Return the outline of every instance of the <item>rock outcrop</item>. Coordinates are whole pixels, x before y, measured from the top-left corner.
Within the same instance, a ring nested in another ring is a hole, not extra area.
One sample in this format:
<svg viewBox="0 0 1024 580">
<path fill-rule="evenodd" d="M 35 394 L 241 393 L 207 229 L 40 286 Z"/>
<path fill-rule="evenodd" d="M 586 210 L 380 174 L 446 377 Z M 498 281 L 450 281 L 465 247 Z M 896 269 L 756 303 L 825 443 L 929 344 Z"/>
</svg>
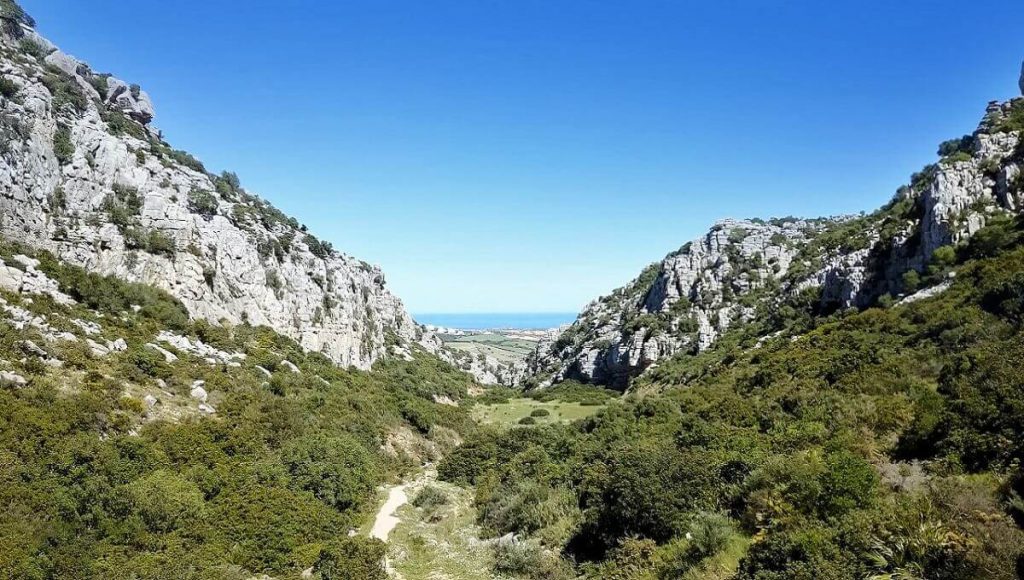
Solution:
<svg viewBox="0 0 1024 580">
<path fill-rule="evenodd" d="M 4 25 L 0 41 L 0 235 L 50 251 L 65 260 L 90 270 L 160 287 L 181 300 L 194 318 L 269 326 L 342 364 L 366 368 L 397 343 L 419 341 L 424 333 L 385 286 L 384 275 L 378 268 L 336 251 L 306 232 L 305 227 L 243 189 L 233 174 L 214 175 L 189 154 L 172 149 L 150 124 L 155 116 L 152 101 L 143 89 L 111 76 L 94 72 L 88 65 L 64 53 L 29 27 L 29 19 L 0 14 Z M 5 286 L 33 283 L 30 273 L 3 271 L 0 276 Z"/>
<path fill-rule="evenodd" d="M 873 214 L 824 219 L 726 220 L 715 225 L 708 233 L 646 269 L 635 281 L 589 304 L 574 323 L 551 344 L 541 346 L 528 362 L 536 383 L 543 385 L 570 378 L 625 389 L 630 380 L 669 356 L 706 350 L 727 330 L 736 324 L 785 316 L 787 312 L 811 310 L 821 312 L 870 306 L 885 294 L 895 298 L 913 293 L 916 279 L 933 267 L 939 247 L 960 245 L 997 214 L 1021 211 L 1024 204 L 1024 143 L 1024 98 L 1002 103 L 992 102 L 976 133 L 940 146 L 941 161 L 914 175 L 911 184 L 900 189 L 890 204 Z"/>
</svg>

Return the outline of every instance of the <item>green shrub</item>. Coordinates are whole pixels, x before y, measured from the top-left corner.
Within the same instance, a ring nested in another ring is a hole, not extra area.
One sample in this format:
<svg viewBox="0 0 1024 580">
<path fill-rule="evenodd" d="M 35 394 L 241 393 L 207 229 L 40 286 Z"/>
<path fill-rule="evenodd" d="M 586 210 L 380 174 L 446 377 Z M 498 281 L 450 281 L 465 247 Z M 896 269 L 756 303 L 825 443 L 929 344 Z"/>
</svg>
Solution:
<svg viewBox="0 0 1024 580">
<path fill-rule="evenodd" d="M 1024 100 L 1017 99 L 1012 101 L 1010 111 L 994 128 L 996 132 L 1015 132 L 1024 131 Z"/>
<path fill-rule="evenodd" d="M 202 493 L 194 483 L 168 471 L 158 470 L 133 482 L 126 488 L 134 511 L 140 515 L 149 529 L 155 532 L 166 532 L 182 527 L 195 526 L 204 514 L 204 499 Z"/>
<path fill-rule="evenodd" d="M 40 61 L 45 58 L 48 54 L 47 50 L 39 43 L 34 40 L 29 38 L 21 39 L 20 48 L 23 53 L 30 56 Z"/>
<path fill-rule="evenodd" d="M 412 503 L 415 507 L 431 510 L 448 503 L 449 499 L 446 493 L 436 486 L 428 485 L 421 490 L 413 500 Z"/>
<path fill-rule="evenodd" d="M 326 258 L 331 254 L 333 250 L 330 243 L 321 241 L 311 235 L 307 234 L 304 239 L 304 241 L 311 253 L 320 258 Z"/>
<path fill-rule="evenodd" d="M 326 547 L 322 549 L 313 568 L 315 573 L 320 580 L 385 580 L 388 576 L 383 563 L 387 551 L 385 544 L 375 539 L 357 537 L 343 538 L 333 541 Z"/>
<path fill-rule="evenodd" d="M 35 20 L 14 0 L 0 0 L 0 19 L 5 20 L 5 31 L 16 38 L 20 37 L 21 29 L 18 25 L 23 24 L 31 28 L 35 28 L 36 24 Z"/>
<path fill-rule="evenodd" d="M 538 408 L 540 409 L 535 409 L 531 411 L 530 416 L 535 418 L 546 417 L 550 416 L 550 411 L 543 408 Z"/>
<path fill-rule="evenodd" d="M 72 161 L 75 151 L 75 147 L 72 141 L 71 130 L 67 125 L 59 124 L 53 136 L 53 150 L 58 162 L 62 165 L 66 165 Z"/>
<path fill-rule="evenodd" d="M 4 77 L 0 77 L 0 95 L 8 99 L 13 99 L 18 94 L 20 87 L 13 81 Z"/>
<path fill-rule="evenodd" d="M 500 574 L 509 574 L 517 576 L 529 576 L 542 567 L 543 556 L 540 548 L 536 543 L 520 541 L 498 541 L 494 547 L 494 570 Z"/>
<path fill-rule="evenodd" d="M 219 206 L 219 202 L 215 195 L 208 191 L 194 189 L 189 193 L 188 204 L 189 210 L 199 214 L 207 218 L 217 214 Z"/>
<path fill-rule="evenodd" d="M 373 455 L 351 436 L 331 436 L 319 434 L 306 436 L 292 441 L 281 451 L 281 461 L 288 468 L 294 487 L 311 493 L 322 502 L 338 510 L 346 510 L 359 507 L 372 497 L 378 475 L 378 469 Z"/>
<path fill-rule="evenodd" d="M 139 371 L 146 377 L 161 379 L 169 379 L 174 373 L 173 368 L 165 360 L 165 356 L 154 349 L 139 346 L 130 349 L 125 355 L 126 359 L 133 367 Z"/>
<path fill-rule="evenodd" d="M 902 275 L 902 288 L 905 293 L 914 293 L 920 288 L 921 280 L 920 274 L 915 270 L 910 270 Z"/>
<path fill-rule="evenodd" d="M 143 125 L 125 115 L 120 111 L 109 109 L 105 109 L 101 111 L 101 117 L 107 125 L 109 132 L 114 136 L 128 135 L 137 139 L 143 140 L 147 140 L 148 136 Z"/>
<path fill-rule="evenodd" d="M 205 166 L 197 159 L 187 152 L 179 150 L 171 150 L 166 153 L 170 158 L 181 165 L 203 174 L 207 173 Z"/>
<path fill-rule="evenodd" d="M 687 550 L 695 562 L 718 553 L 724 547 L 735 532 L 734 524 L 727 516 L 716 513 L 702 513 L 697 516 L 695 520 L 690 526 L 689 534 L 690 542 Z"/>
<path fill-rule="evenodd" d="M 98 93 L 101 99 L 106 99 L 109 89 L 109 79 L 111 75 L 107 74 L 91 74 L 88 78 L 89 83 Z"/>
<path fill-rule="evenodd" d="M 538 422 L 531 416 L 527 416 L 519 419 L 518 422 L 519 425 L 529 426 L 530 425 L 534 425 Z"/>
<path fill-rule="evenodd" d="M 82 113 L 87 109 L 88 100 L 75 79 L 59 68 L 48 65 L 41 81 L 51 94 L 53 108 L 59 112 L 68 104 L 77 112 Z"/>
<path fill-rule="evenodd" d="M 120 316 L 134 305 L 142 306 L 140 313 L 157 321 L 167 329 L 174 330 L 188 327 L 189 313 L 180 302 L 165 292 L 146 285 L 125 282 L 112 276 L 102 276 L 87 272 L 81 268 L 60 263 L 51 253 L 43 251 L 36 256 L 40 261 L 40 269 L 58 282 L 60 290 L 88 307 L 104 313 Z"/>
<path fill-rule="evenodd" d="M 157 230 L 150 230 L 146 238 L 145 247 L 148 252 L 157 255 L 161 255 L 172 258 L 176 255 L 177 249 L 174 240 L 165 234 Z"/>
</svg>

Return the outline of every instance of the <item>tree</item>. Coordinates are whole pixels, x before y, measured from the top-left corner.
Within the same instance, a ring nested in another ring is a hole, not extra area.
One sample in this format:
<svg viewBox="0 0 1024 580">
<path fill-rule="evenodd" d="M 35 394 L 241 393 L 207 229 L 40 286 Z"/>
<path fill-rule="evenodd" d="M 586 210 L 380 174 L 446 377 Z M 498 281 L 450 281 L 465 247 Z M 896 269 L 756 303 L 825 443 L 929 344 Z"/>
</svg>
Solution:
<svg viewBox="0 0 1024 580">
<path fill-rule="evenodd" d="M 320 433 L 294 440 L 282 450 L 282 461 L 291 475 L 294 487 L 310 492 L 324 503 L 339 510 L 347 510 L 357 507 L 370 498 L 375 487 L 378 472 L 375 460 L 368 450 L 352 437 L 347 435 L 329 436 Z"/>
</svg>

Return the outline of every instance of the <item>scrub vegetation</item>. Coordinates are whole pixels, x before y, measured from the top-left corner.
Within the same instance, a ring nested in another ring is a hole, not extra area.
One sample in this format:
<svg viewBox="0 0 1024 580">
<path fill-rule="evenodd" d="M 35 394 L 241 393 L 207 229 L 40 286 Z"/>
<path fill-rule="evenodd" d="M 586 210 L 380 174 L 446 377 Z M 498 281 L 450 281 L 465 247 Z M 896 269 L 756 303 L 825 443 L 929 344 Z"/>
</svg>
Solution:
<svg viewBox="0 0 1024 580">
<path fill-rule="evenodd" d="M 478 521 L 486 535 L 516 534 L 527 560 L 530 545 L 537 560 L 519 567 L 518 576 L 537 578 L 729 578 L 765 580 L 803 578 L 1016 578 L 1024 545 L 1024 482 L 1019 467 L 1024 456 L 1024 333 L 1024 219 L 998 219 L 946 257 L 958 275 L 948 291 L 910 304 L 801 317 L 801 324 L 756 347 L 762 329 L 753 323 L 734 329 L 707 352 L 670 359 L 594 415 L 569 425 L 550 423 L 512 430 L 482 430 L 473 434 L 439 466 L 441 479 L 475 486 Z M 565 567 L 555 568 L 540 563 L 546 553 L 558 554 Z"/>
</svg>

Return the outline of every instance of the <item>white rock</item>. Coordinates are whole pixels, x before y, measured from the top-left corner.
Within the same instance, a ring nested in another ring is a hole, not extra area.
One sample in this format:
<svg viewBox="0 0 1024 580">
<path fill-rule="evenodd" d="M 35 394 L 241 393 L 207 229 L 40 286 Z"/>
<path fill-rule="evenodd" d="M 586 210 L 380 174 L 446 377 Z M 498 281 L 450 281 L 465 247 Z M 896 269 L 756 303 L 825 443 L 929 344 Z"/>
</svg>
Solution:
<svg viewBox="0 0 1024 580">
<path fill-rule="evenodd" d="M 178 357 L 173 353 L 155 344 L 151 343 L 147 343 L 145 346 L 154 350 L 158 352 L 163 355 L 167 363 L 173 363 L 177 361 Z"/>
<path fill-rule="evenodd" d="M 100 326 L 94 322 L 77 319 L 72 319 L 71 322 L 80 328 L 87 336 L 92 336 L 100 334 L 102 330 Z"/>
<path fill-rule="evenodd" d="M 22 376 L 12 372 L 4 371 L 0 371 L 0 384 L 8 384 L 16 386 L 23 386 L 27 384 L 27 380 Z"/>
<path fill-rule="evenodd" d="M 206 402 L 208 398 L 208 394 L 202 385 L 194 385 L 190 391 L 190 395 L 192 398 L 202 402 Z"/>
<path fill-rule="evenodd" d="M 85 339 L 92 352 L 94 356 L 101 357 L 107 356 L 110 352 L 108 348 L 91 339 Z"/>
<path fill-rule="evenodd" d="M 144 403 L 147 408 L 151 408 L 158 404 L 159 400 L 155 396 L 148 394 L 143 399 Z"/>
<path fill-rule="evenodd" d="M 293 373 L 300 373 L 299 368 L 288 360 L 283 360 L 281 363 L 282 366 L 286 368 Z"/>
</svg>

